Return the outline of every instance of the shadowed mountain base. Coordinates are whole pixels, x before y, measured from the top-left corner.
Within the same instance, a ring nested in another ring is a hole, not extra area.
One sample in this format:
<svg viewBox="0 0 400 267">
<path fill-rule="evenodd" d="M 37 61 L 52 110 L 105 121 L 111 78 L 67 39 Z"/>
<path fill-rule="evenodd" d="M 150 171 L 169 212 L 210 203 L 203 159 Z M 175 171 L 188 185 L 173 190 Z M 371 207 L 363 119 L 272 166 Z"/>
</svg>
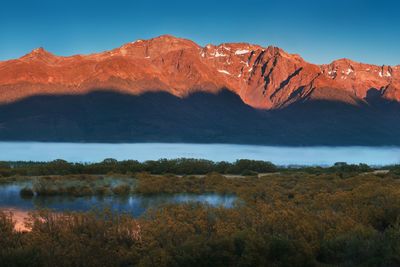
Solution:
<svg viewBox="0 0 400 267">
<path fill-rule="evenodd" d="M 235 143 L 281 145 L 400 145 L 400 105 L 392 103 L 383 103 L 375 99 L 371 105 L 352 106 L 337 102 L 319 101 L 312 101 L 301 103 L 282 109 L 270 111 L 254 109 L 244 103 L 236 94 L 224 90 L 217 94 L 195 93 L 182 99 L 166 93 L 147 93 L 138 96 L 121 94 L 113 92 L 99 91 L 85 95 L 37 96 L 10 104 L 0 106 L 0 141 L 46 141 L 69 142 L 186 142 L 209 143 Z"/>
</svg>

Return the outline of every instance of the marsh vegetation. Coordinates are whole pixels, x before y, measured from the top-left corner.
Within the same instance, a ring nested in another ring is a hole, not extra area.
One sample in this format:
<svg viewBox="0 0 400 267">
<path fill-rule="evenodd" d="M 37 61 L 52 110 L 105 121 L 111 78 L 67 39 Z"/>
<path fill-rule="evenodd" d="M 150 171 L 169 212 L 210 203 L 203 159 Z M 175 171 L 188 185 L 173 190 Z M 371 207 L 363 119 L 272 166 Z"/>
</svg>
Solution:
<svg viewBox="0 0 400 267">
<path fill-rule="evenodd" d="M 0 262 L 6 266 L 400 266 L 400 172 L 397 166 L 384 167 L 385 171 L 363 165 L 350 165 L 339 163 L 329 168 L 284 168 L 274 167 L 271 172 L 259 171 L 246 167 L 249 175 L 231 175 L 211 169 L 210 173 L 199 175 L 192 172 L 187 174 L 145 170 L 133 171 L 129 169 L 121 174 L 125 182 L 111 187 L 109 194 L 127 194 L 126 185 L 130 185 L 130 194 L 215 193 L 236 195 L 240 200 L 235 206 L 228 208 L 196 203 L 168 204 L 147 211 L 138 218 L 125 214 L 105 210 L 81 213 L 36 211 L 31 214 L 29 224 L 31 231 L 22 233 L 15 231 L 10 213 L 0 213 Z M 100 186 L 106 178 L 100 171 L 96 175 L 80 174 L 83 188 L 88 183 Z M 64 168 L 45 175 L 56 175 L 55 181 L 70 181 L 74 176 L 58 174 Z M 35 165 L 31 171 L 38 175 L 38 169 L 48 171 L 45 165 Z M 15 172 L 30 170 L 26 165 L 10 168 Z M 26 176 L 17 178 L 12 175 L 12 179 L 33 179 Z M 104 168 L 104 172 L 110 172 L 109 168 Z M 235 172 L 242 174 L 243 170 Z"/>
</svg>

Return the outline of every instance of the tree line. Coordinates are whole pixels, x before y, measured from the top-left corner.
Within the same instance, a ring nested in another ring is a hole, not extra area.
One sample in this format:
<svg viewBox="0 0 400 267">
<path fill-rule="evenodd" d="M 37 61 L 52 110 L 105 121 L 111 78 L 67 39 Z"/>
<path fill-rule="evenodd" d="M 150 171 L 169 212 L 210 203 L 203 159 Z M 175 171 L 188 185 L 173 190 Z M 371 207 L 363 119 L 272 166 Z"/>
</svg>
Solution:
<svg viewBox="0 0 400 267">
<path fill-rule="evenodd" d="M 248 160 L 244 159 L 238 160 L 232 163 L 223 161 L 217 162 L 201 159 L 188 159 L 184 158 L 176 159 L 168 159 L 152 160 L 141 162 L 134 160 L 129 160 L 119 161 L 110 158 L 98 163 L 73 163 L 62 160 L 56 160 L 49 162 L 0 162 L 0 175 L 4 176 L 19 175 L 55 175 L 78 174 L 106 174 L 111 172 L 124 174 L 128 173 L 147 172 L 154 174 L 163 174 L 167 173 L 180 174 L 204 174 L 214 172 L 228 174 L 265 173 L 276 172 L 278 168 L 269 161 Z"/>
<path fill-rule="evenodd" d="M 97 163 L 74 163 L 65 161 L 60 159 L 48 162 L 0 162 L 0 177 L 7 177 L 15 175 L 29 176 L 42 175 L 57 175 L 80 174 L 100 174 L 115 173 L 126 174 L 142 172 L 148 172 L 152 174 L 166 174 L 168 173 L 180 175 L 205 174 L 213 172 L 224 174 L 247 175 L 254 175 L 258 173 L 285 172 L 302 172 L 315 174 L 318 173 L 340 173 L 344 174 L 366 172 L 376 169 L 364 164 L 347 164 L 343 162 L 339 162 L 330 167 L 304 166 L 288 166 L 284 167 L 275 165 L 268 161 L 242 159 L 231 162 L 222 161 L 218 162 L 202 159 L 181 158 L 177 159 L 171 159 L 149 160 L 144 162 L 140 162 L 135 160 L 126 160 L 120 161 L 110 158 Z M 396 172 L 400 172 L 399 165 L 384 167 Z"/>
</svg>

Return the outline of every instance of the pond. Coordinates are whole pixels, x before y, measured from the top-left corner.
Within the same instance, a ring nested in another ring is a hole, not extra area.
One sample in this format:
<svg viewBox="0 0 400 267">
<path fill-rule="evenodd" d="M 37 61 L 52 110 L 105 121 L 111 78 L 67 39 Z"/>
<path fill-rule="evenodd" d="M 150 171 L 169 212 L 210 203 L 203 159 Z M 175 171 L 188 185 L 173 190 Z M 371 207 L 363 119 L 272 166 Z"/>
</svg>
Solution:
<svg viewBox="0 0 400 267">
<path fill-rule="evenodd" d="M 116 212 L 125 212 L 137 217 L 141 215 L 150 208 L 156 208 L 164 204 L 178 204 L 192 202 L 206 204 L 212 206 L 221 206 L 227 208 L 233 207 L 237 198 L 233 195 L 213 194 L 167 194 L 137 195 L 133 194 L 125 196 L 115 196 L 117 195 L 103 196 L 73 197 L 71 196 L 36 196 L 29 198 L 20 197 L 20 190 L 25 187 L 32 184 L 29 182 L 16 182 L 7 184 L 0 184 L 0 210 L 10 210 L 29 211 L 46 208 L 57 212 L 70 211 L 89 211 L 95 209 L 99 209 L 108 208 Z"/>
</svg>

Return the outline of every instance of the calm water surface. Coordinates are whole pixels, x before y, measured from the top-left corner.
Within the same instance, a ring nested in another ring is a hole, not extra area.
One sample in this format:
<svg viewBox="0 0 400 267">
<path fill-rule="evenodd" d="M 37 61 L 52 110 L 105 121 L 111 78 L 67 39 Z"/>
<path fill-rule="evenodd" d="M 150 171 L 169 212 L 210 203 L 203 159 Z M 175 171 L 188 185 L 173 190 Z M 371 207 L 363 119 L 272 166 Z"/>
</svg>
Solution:
<svg viewBox="0 0 400 267">
<path fill-rule="evenodd" d="M 233 207 L 237 197 L 232 195 L 210 194 L 174 194 L 170 195 L 162 194 L 146 196 L 139 195 L 119 196 L 108 196 L 100 197 L 96 196 L 84 197 L 54 196 L 36 196 L 32 198 L 21 198 L 20 193 L 21 188 L 32 185 L 28 182 L 20 182 L 22 183 L 4 184 L 0 184 L 0 210 L 5 209 L 9 209 L 23 211 L 28 211 L 45 208 L 57 211 L 88 211 L 97 208 L 101 209 L 108 208 L 116 212 L 123 212 L 131 214 L 134 216 L 140 216 L 144 212 L 150 208 L 157 208 L 164 204 L 176 204 L 192 202 L 207 204 L 213 206 L 221 206 L 227 208 Z"/>
<path fill-rule="evenodd" d="M 56 159 L 62 159 L 73 162 L 99 162 L 106 158 L 114 158 L 118 160 L 134 159 L 139 161 L 152 160 L 163 158 L 198 158 L 207 159 L 215 161 L 234 161 L 237 159 L 251 159 L 271 161 L 276 164 L 281 165 L 297 164 L 300 165 L 330 165 L 336 162 L 343 161 L 350 163 L 364 163 L 372 165 L 383 165 L 400 163 L 400 147 L 290 147 L 268 146 L 223 144 L 198 144 L 144 143 L 117 144 L 75 143 L 51 143 L 29 142 L 0 142 L 0 160 L 7 161 L 48 161 Z"/>
</svg>

